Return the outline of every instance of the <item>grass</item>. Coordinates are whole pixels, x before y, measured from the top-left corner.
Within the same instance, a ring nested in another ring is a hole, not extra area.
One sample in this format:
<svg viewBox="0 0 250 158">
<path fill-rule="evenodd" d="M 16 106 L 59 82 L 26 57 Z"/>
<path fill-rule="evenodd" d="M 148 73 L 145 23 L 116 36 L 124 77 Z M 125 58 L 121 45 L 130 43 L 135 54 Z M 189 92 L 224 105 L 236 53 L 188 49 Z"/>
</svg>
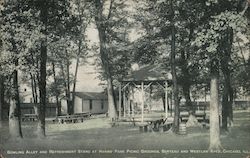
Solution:
<svg viewBox="0 0 250 158">
<path fill-rule="evenodd" d="M 160 132 L 140 133 L 138 127 L 134 127 L 131 123 L 119 124 L 112 128 L 107 118 L 96 118 L 88 120 L 82 123 L 68 124 L 54 124 L 47 121 L 46 130 L 47 137 L 44 139 L 37 139 L 35 133 L 36 123 L 32 122 L 23 122 L 22 127 L 24 138 L 21 140 L 13 140 L 9 139 L 7 122 L 4 123 L 0 131 L 0 151 L 4 158 L 41 157 L 70 157 L 147 157 L 186 157 L 190 158 L 209 157 L 220 157 L 245 158 L 250 155 L 250 111 L 244 110 L 246 111 L 238 111 L 234 113 L 234 126 L 227 132 L 221 132 L 221 142 L 224 148 L 224 153 L 206 153 L 209 145 L 209 129 L 201 128 L 187 128 L 187 135 L 177 135 L 170 132 L 158 133 Z M 73 152 L 71 150 L 76 153 L 67 153 L 63 154 L 59 153 L 39 154 L 7 154 L 8 151 L 19 151 L 31 150 L 44 151 L 50 152 L 48 150 L 60 150 L 57 152 Z M 82 152 L 86 152 L 85 150 L 97 151 L 97 153 L 88 154 L 78 153 L 78 149 Z M 235 153 L 238 149 L 240 153 Z M 126 153 L 117 153 L 118 151 Z M 114 152 L 111 154 L 107 152 Z M 181 152 L 188 152 L 186 153 L 179 153 Z"/>
</svg>

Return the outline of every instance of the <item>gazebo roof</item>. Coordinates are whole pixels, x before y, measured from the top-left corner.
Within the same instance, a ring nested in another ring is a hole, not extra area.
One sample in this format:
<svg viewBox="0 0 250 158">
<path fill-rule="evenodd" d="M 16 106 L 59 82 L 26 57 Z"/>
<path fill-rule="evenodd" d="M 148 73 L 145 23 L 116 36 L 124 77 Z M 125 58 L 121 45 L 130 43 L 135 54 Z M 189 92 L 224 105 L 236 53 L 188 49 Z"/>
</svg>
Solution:
<svg viewBox="0 0 250 158">
<path fill-rule="evenodd" d="M 136 82 L 134 83 L 138 84 L 142 82 L 145 82 L 146 84 L 153 81 L 158 82 L 171 81 L 171 77 L 170 73 L 166 72 L 160 65 L 148 65 L 141 67 L 137 70 L 131 72 L 128 76 L 121 80 L 121 82 Z"/>
</svg>

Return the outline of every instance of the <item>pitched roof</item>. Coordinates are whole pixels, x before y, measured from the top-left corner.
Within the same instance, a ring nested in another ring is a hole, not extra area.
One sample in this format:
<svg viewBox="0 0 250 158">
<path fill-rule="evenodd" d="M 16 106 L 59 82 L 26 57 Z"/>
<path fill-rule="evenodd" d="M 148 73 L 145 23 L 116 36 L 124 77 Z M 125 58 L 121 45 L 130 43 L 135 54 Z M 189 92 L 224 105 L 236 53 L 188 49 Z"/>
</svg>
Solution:
<svg viewBox="0 0 250 158">
<path fill-rule="evenodd" d="M 164 70 L 160 65 L 147 65 L 142 67 L 138 70 L 132 71 L 131 74 L 130 74 L 121 81 L 124 81 L 142 81 L 156 81 L 171 80 L 171 75 Z"/>
<path fill-rule="evenodd" d="M 106 94 L 102 92 L 75 92 L 75 95 L 83 99 L 90 100 L 90 99 L 93 100 L 97 100 L 108 99 Z"/>
</svg>

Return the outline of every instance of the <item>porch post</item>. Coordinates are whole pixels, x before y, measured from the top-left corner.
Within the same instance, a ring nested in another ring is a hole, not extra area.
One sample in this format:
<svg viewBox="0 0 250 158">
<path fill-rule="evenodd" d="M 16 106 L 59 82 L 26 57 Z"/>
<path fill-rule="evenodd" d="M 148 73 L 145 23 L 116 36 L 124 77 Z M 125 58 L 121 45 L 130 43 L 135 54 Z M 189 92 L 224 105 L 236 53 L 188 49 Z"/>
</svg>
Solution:
<svg viewBox="0 0 250 158">
<path fill-rule="evenodd" d="M 132 97 L 131 105 L 132 109 L 132 116 L 134 119 L 134 104 L 135 106 L 134 101 L 134 89 L 132 88 L 131 87 Z"/>
<path fill-rule="evenodd" d="M 126 92 L 124 88 L 123 95 L 123 107 L 124 119 L 126 116 L 126 95 L 125 94 Z"/>
<path fill-rule="evenodd" d="M 144 83 L 142 80 L 141 85 L 141 97 L 142 103 L 141 116 L 141 122 L 145 121 L 144 120 Z"/>
<path fill-rule="evenodd" d="M 122 98 L 121 93 L 121 84 L 119 84 L 119 113 L 118 118 L 121 119 L 121 98 L 122 100 L 121 96 Z"/>
<path fill-rule="evenodd" d="M 132 116 L 130 114 L 131 108 L 130 110 L 131 98 L 131 94 L 132 96 L 131 92 L 131 88 L 129 85 L 128 89 L 129 87 L 128 97 L 127 104 L 127 108 L 128 112 L 127 110 L 128 117 Z"/>
<path fill-rule="evenodd" d="M 165 118 L 169 117 L 168 116 L 168 84 L 166 80 L 165 82 Z"/>
</svg>

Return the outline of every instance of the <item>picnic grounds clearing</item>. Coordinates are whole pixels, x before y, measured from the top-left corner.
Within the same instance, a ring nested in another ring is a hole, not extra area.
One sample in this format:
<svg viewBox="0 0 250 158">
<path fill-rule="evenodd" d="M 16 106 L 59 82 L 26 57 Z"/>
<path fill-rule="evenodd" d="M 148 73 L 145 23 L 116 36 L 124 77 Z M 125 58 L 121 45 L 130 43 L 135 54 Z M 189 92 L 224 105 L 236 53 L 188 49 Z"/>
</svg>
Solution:
<svg viewBox="0 0 250 158">
<path fill-rule="evenodd" d="M 170 132 L 148 132 L 144 133 L 140 132 L 138 126 L 134 126 L 133 123 L 125 123 L 117 124 L 112 128 L 108 119 L 104 117 L 94 118 L 85 121 L 81 123 L 64 124 L 52 123 L 52 121 L 47 121 L 46 129 L 47 137 L 44 139 L 37 139 L 35 134 L 36 122 L 23 122 L 22 128 L 24 136 L 24 139 L 20 140 L 11 140 L 8 133 L 8 125 L 5 121 L 6 125 L 1 128 L 0 135 L 0 149 L 2 155 L 7 158 L 18 157 L 70 157 L 148 157 L 192 157 L 196 158 L 203 157 L 230 157 L 234 158 L 246 157 L 250 155 L 250 110 L 234 111 L 234 125 L 228 133 L 223 132 L 221 135 L 221 139 L 224 150 L 222 151 L 215 151 L 212 153 L 208 152 L 209 140 L 209 129 L 199 127 L 187 128 L 187 135 L 177 135 Z"/>
</svg>

